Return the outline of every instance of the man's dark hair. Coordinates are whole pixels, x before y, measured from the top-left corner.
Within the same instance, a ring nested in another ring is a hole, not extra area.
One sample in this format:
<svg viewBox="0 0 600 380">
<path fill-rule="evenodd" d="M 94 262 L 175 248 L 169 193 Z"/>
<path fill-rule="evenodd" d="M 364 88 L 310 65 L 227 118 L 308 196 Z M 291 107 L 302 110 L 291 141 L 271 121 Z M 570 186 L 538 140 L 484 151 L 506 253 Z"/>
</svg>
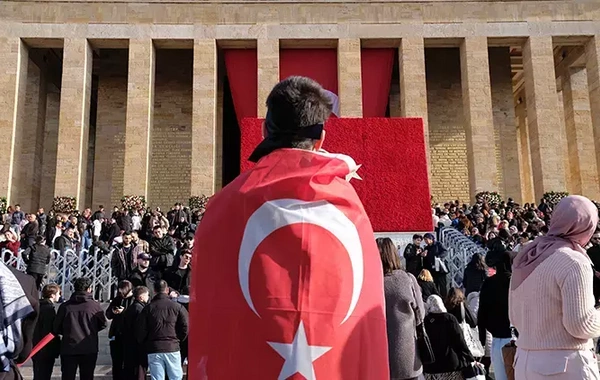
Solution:
<svg viewBox="0 0 600 380">
<path fill-rule="evenodd" d="M 156 294 L 158 294 L 165 293 L 168 288 L 168 285 L 166 281 L 162 280 L 159 280 L 154 283 L 154 290 Z"/>
<path fill-rule="evenodd" d="M 60 292 L 60 287 L 56 284 L 49 284 L 45 285 L 42 291 L 42 297 L 45 299 L 49 299 L 51 296 Z"/>
<path fill-rule="evenodd" d="M 15 204 L 15 207 L 20 207 L 20 204 Z"/>
<path fill-rule="evenodd" d="M 138 286 L 134 288 L 133 292 L 133 296 L 136 300 L 137 299 L 143 294 L 145 294 L 149 293 L 149 289 L 147 287 L 143 286 Z"/>
<path fill-rule="evenodd" d="M 422 240 L 423 238 L 423 236 L 419 234 L 414 234 L 412 238 L 413 240 L 420 239 Z"/>
<path fill-rule="evenodd" d="M 265 123 L 273 123 L 279 131 L 286 132 L 293 132 L 303 128 L 312 126 L 318 124 L 323 124 L 331 114 L 332 106 L 331 100 L 321 86 L 315 81 L 307 77 L 295 76 L 291 76 L 278 83 L 272 90 L 267 98 L 266 103 L 268 111 Z M 307 149 L 313 149 L 316 140 L 309 138 L 293 138 L 290 142 L 292 148 Z"/>
<path fill-rule="evenodd" d="M 124 293 L 129 293 L 133 288 L 133 286 L 131 282 L 127 280 L 123 280 L 118 283 L 118 289 L 122 290 L 126 290 L 126 292 Z"/>
<path fill-rule="evenodd" d="M 87 278 L 81 277 L 80 278 L 76 278 L 73 285 L 75 291 L 78 292 L 87 291 L 91 286 L 91 280 Z"/>
</svg>

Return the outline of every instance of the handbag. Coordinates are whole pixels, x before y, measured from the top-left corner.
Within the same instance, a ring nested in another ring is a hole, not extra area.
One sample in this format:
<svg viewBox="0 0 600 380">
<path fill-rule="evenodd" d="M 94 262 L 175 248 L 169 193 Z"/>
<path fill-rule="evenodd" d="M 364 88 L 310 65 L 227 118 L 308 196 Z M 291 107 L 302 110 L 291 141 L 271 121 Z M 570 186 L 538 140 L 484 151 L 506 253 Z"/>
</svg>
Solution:
<svg viewBox="0 0 600 380">
<path fill-rule="evenodd" d="M 431 343 L 424 326 L 424 323 L 420 323 L 420 324 L 416 326 L 417 337 L 416 344 L 417 351 L 419 352 L 419 356 L 423 364 L 431 364 L 435 362 L 435 357 Z"/>
<path fill-rule="evenodd" d="M 465 380 L 486 380 L 486 374 L 485 367 L 480 363 L 474 362 L 462 370 L 462 374 Z"/>
<path fill-rule="evenodd" d="M 505 345 L 502 349 L 502 354 L 504 362 L 504 365 L 507 377 L 508 380 L 515 380 L 514 368 L 513 366 L 516 354 L 517 348 L 516 343 L 513 339 L 511 342 Z"/>
<path fill-rule="evenodd" d="M 474 358 L 480 358 L 485 355 L 485 351 L 479 339 L 479 331 L 477 327 L 471 328 L 466 321 L 465 314 L 464 303 L 461 303 L 461 313 L 462 321 L 460 324 L 461 329 L 463 333 L 463 336 L 469 350 Z"/>
<path fill-rule="evenodd" d="M 414 286 L 415 285 L 413 282 L 412 287 L 413 298 L 415 302 L 412 303 L 413 312 L 415 317 L 416 325 L 416 349 L 418 353 L 421 360 L 422 364 L 431 364 L 435 362 L 435 357 L 431 343 L 431 342 L 425 329 L 423 317 L 420 312 L 417 305 L 418 305 L 417 296 Z"/>
<path fill-rule="evenodd" d="M 448 274 L 449 272 L 447 267 L 444 261 L 441 259 L 437 257 L 436 256 L 434 260 L 435 270 L 436 272 L 444 274 Z"/>
</svg>

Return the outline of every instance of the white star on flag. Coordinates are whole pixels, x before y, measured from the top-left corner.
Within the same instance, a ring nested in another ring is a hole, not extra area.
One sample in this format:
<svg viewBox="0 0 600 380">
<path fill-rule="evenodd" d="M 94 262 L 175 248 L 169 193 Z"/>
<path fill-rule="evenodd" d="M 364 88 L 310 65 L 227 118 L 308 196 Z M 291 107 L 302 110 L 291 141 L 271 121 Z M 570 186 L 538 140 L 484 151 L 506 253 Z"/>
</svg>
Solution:
<svg viewBox="0 0 600 380">
<path fill-rule="evenodd" d="M 310 346 L 308 344 L 303 322 L 301 321 L 299 327 L 292 343 L 279 343 L 267 342 L 279 355 L 285 359 L 285 362 L 277 380 L 284 380 L 297 373 L 299 373 L 308 380 L 316 380 L 313 362 L 331 349 L 333 347 L 315 346 Z"/>
</svg>

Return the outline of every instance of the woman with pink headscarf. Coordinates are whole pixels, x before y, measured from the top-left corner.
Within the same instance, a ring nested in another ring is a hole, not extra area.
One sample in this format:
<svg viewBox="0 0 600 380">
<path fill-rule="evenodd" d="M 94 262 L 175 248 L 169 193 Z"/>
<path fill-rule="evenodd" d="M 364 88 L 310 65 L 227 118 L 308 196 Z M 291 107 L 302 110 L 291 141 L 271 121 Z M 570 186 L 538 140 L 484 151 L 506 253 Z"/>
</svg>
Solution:
<svg viewBox="0 0 600 380">
<path fill-rule="evenodd" d="M 595 309 L 592 285 L 593 277 L 590 261 L 584 248 L 590 240 L 598 225 L 598 210 L 590 200 L 581 196 L 570 196 L 563 199 L 554 210 L 548 234 L 537 239 L 522 249 L 514 260 L 509 301 L 510 320 L 519 332 L 518 348 L 515 360 L 515 378 L 531 380 L 544 379 L 562 380 L 571 379 L 600 379 L 598 368 L 593 350 L 592 338 L 600 336 L 600 311 Z"/>
</svg>

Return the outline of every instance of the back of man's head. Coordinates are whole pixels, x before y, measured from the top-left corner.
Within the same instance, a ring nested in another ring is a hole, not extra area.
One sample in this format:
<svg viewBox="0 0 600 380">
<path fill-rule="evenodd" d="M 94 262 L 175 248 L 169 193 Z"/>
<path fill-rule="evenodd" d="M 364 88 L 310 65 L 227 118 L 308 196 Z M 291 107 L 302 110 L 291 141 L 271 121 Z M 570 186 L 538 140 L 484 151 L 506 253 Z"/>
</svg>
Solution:
<svg viewBox="0 0 600 380">
<path fill-rule="evenodd" d="M 149 290 L 147 287 L 143 286 L 137 286 L 133 291 L 133 297 L 137 300 L 141 300 L 143 294 L 149 294 Z"/>
<path fill-rule="evenodd" d="M 157 294 L 167 294 L 168 292 L 168 285 L 166 281 L 163 280 L 159 280 L 154 283 L 154 292 Z"/>
<path fill-rule="evenodd" d="M 294 148 L 312 150 L 319 139 L 320 141 L 324 122 L 328 119 L 332 111 L 331 99 L 322 87 L 315 81 L 307 77 L 293 76 L 281 81 L 273 88 L 266 100 L 267 110 L 265 121 L 265 140 L 261 143 L 250 157 L 250 161 L 257 161 L 264 156 L 279 148 Z"/>
<path fill-rule="evenodd" d="M 87 292 L 91 287 L 91 280 L 87 278 L 81 277 L 76 279 L 75 280 L 73 286 L 75 291 L 78 292 Z"/>
</svg>

